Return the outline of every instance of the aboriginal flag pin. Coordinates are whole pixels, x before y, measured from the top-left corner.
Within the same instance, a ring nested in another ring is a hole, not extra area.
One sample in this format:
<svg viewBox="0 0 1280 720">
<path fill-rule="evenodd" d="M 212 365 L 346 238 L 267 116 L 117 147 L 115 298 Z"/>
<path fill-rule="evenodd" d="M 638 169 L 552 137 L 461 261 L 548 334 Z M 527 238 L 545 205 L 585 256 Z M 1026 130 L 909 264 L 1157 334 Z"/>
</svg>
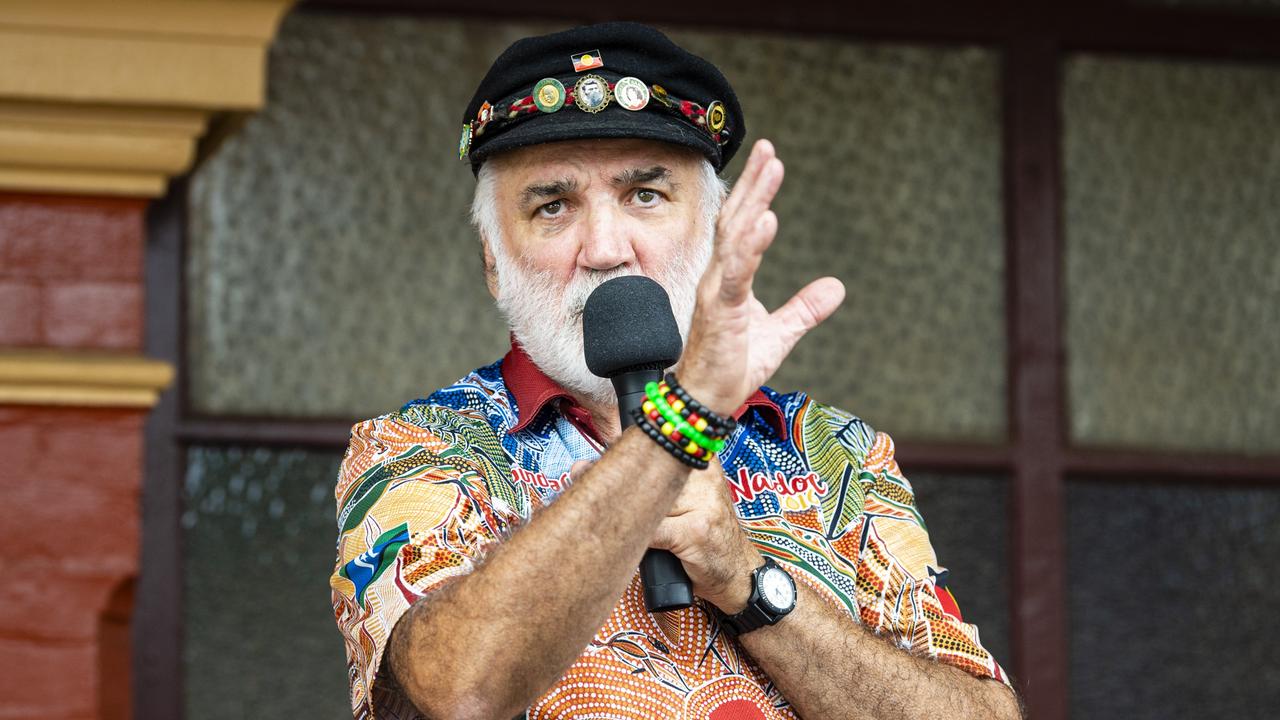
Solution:
<svg viewBox="0 0 1280 720">
<path fill-rule="evenodd" d="M 572 59 L 575 73 L 603 67 L 603 59 L 599 50 L 594 50 L 573 55 Z"/>
</svg>

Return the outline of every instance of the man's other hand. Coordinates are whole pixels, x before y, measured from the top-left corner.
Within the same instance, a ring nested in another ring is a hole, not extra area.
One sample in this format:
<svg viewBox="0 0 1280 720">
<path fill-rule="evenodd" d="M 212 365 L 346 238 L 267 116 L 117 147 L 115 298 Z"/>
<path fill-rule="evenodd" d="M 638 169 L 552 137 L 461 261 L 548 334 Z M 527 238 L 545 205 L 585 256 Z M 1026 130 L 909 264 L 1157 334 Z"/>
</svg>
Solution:
<svg viewBox="0 0 1280 720">
<path fill-rule="evenodd" d="M 680 379 L 693 397 L 720 415 L 731 413 L 774 373 L 798 341 L 807 332 L 829 317 L 843 300 L 845 292 L 841 281 L 829 276 L 811 282 L 774 313 L 770 313 L 755 296 L 751 287 L 764 253 L 773 241 L 779 224 L 770 206 L 781 185 L 785 169 L 768 140 L 761 140 L 756 143 L 737 183 L 721 209 L 717 222 L 714 255 L 698 286 L 698 297 L 688 343 L 680 367 Z"/>
<path fill-rule="evenodd" d="M 744 535 L 734 511 L 721 464 L 715 460 L 708 469 L 693 472 L 668 514 L 658 527 L 651 542 L 652 547 L 668 550 L 677 556 L 692 580 L 694 593 L 712 603 L 727 614 L 735 614 L 744 608 L 750 594 L 750 573 L 764 563 L 763 557 Z"/>
</svg>

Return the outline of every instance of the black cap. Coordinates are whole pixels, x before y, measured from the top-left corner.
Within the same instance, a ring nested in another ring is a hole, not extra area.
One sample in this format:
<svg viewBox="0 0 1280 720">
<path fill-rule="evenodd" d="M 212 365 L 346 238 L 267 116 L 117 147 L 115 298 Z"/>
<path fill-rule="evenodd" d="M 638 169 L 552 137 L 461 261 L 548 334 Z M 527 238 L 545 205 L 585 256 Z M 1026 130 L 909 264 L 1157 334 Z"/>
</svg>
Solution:
<svg viewBox="0 0 1280 720">
<path fill-rule="evenodd" d="M 460 156 L 471 161 L 474 173 L 489 156 L 506 150 L 555 141 L 600 138 L 640 138 L 669 142 L 701 152 L 720 172 L 742 144 L 745 126 L 739 101 L 723 74 L 711 63 L 679 47 L 659 30 L 633 22 L 610 22 L 519 40 L 500 55 L 481 82 L 464 115 Z M 626 98 L 615 97 L 615 89 Z"/>
</svg>

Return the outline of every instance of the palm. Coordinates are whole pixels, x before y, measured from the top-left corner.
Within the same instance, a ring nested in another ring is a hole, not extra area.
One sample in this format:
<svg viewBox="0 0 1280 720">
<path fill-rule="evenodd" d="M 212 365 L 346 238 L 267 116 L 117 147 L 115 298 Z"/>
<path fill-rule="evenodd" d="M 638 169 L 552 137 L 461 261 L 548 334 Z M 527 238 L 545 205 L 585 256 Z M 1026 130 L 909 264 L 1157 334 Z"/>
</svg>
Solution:
<svg viewBox="0 0 1280 720">
<path fill-rule="evenodd" d="M 705 402 L 720 412 L 731 411 L 774 374 L 801 336 L 831 315 L 842 300 L 845 291 L 838 279 L 827 277 L 811 282 L 772 314 L 754 295 L 751 285 L 764 253 L 776 236 L 777 220 L 769 206 L 782 181 L 782 166 L 765 140 L 756 145 L 736 188 L 724 204 L 717 225 L 716 253 L 699 286 L 699 300 L 681 373 L 687 385 L 708 397 Z"/>
</svg>

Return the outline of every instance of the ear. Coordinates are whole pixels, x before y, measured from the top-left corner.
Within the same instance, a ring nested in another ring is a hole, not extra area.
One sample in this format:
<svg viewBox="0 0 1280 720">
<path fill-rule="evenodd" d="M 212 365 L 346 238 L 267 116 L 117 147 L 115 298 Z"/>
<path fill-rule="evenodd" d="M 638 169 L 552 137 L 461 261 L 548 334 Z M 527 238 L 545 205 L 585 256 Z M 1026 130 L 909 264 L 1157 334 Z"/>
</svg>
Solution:
<svg viewBox="0 0 1280 720">
<path fill-rule="evenodd" d="M 498 282 L 496 266 L 496 262 L 491 250 L 487 239 L 482 239 L 482 260 L 485 280 L 488 291 L 492 298 L 496 300 L 498 297 Z"/>
</svg>

